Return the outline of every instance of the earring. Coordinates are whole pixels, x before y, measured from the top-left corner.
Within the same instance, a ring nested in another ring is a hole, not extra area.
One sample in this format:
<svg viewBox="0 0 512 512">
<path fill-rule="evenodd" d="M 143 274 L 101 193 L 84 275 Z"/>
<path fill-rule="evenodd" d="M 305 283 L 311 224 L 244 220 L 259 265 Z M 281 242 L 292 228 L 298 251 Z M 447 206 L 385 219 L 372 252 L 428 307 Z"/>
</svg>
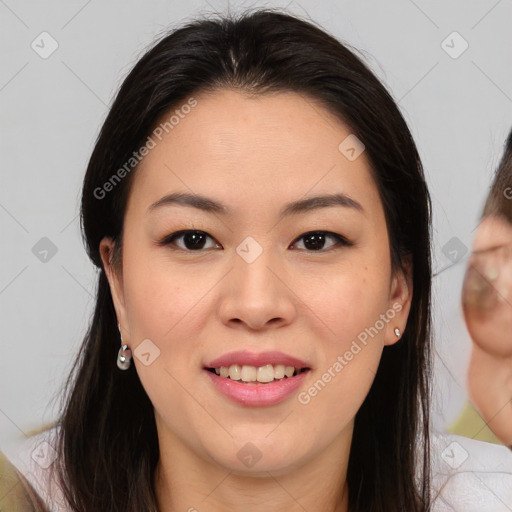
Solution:
<svg viewBox="0 0 512 512">
<path fill-rule="evenodd" d="M 401 332 L 399 328 L 397 326 L 394 330 L 395 335 L 398 337 L 402 336 L 401 335 Z"/>
<path fill-rule="evenodd" d="M 126 370 L 130 367 L 131 363 L 131 357 L 132 359 L 131 351 L 127 345 L 122 343 L 122 336 L 120 327 L 120 323 L 118 325 L 121 341 L 121 347 L 118 352 L 117 360 L 117 364 L 118 368 L 122 370 Z"/>
</svg>

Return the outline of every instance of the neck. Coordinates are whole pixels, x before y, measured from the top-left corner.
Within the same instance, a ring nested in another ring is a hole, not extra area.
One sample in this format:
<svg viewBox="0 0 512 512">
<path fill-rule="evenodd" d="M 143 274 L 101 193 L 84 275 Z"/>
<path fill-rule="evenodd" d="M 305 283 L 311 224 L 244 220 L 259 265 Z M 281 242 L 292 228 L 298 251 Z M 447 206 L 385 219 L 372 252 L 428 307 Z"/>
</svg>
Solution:
<svg viewBox="0 0 512 512">
<path fill-rule="evenodd" d="M 159 512 L 223 512 L 227 510 L 249 512 L 260 512 L 264 507 L 276 512 L 348 512 L 348 486 L 346 480 L 346 472 L 352 434 L 351 428 L 328 446 L 318 456 L 302 465 L 286 470 L 261 471 L 252 475 L 238 474 L 213 462 L 209 457 L 202 458 L 168 433 L 164 436 L 159 435 L 160 457 L 154 476 L 155 491 L 157 496 Z"/>
</svg>

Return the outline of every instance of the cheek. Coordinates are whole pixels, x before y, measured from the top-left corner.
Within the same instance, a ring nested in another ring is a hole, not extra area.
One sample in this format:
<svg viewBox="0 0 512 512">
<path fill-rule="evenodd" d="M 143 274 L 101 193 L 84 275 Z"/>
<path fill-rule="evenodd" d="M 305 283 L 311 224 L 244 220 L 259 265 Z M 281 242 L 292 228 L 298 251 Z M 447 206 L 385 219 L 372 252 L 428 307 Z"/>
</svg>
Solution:
<svg viewBox="0 0 512 512">
<path fill-rule="evenodd" d="M 310 318 L 312 310 L 317 318 L 319 327 L 323 330 L 325 339 L 339 344 L 340 349 L 358 335 L 361 331 L 373 325 L 379 319 L 379 315 L 385 312 L 388 305 L 389 283 L 389 276 L 386 270 L 385 261 L 380 266 L 375 264 L 362 265 L 358 262 L 335 269 L 331 267 L 326 275 L 319 281 L 310 281 L 300 288 L 300 297 L 306 306 L 310 308 L 310 312 L 305 314 Z"/>
<path fill-rule="evenodd" d="M 317 315 L 316 327 L 319 329 L 317 343 L 323 348 L 317 352 L 319 363 L 316 388 L 308 391 L 309 396 L 322 395 L 315 405 L 341 417 L 351 417 L 345 414 L 356 412 L 370 388 L 379 364 L 383 348 L 383 340 L 386 330 L 393 327 L 394 310 L 388 310 L 389 276 L 386 270 L 386 263 L 366 265 L 356 264 L 333 274 L 322 288 L 309 287 L 305 301 Z"/>
<path fill-rule="evenodd" d="M 134 356 L 134 362 L 141 382 L 156 409 L 164 411 L 171 407 L 186 410 L 191 407 L 190 398 L 187 393 L 183 393 L 181 384 L 189 378 L 190 370 L 197 358 L 197 345 L 190 341 L 200 338 L 202 329 L 200 322 L 208 316 L 201 313 L 201 298 L 207 289 L 190 280 L 191 273 L 181 272 L 167 260 L 163 251 L 153 251 L 137 248 L 130 252 L 127 243 L 125 263 L 125 292 L 127 315 L 130 327 L 130 342 Z M 150 364 L 146 365 L 138 355 L 143 353 L 150 352 Z M 143 342 L 147 343 L 142 352 Z"/>
<path fill-rule="evenodd" d="M 135 250 L 130 252 L 127 248 L 125 272 L 125 294 L 127 311 L 131 326 L 138 337 L 155 339 L 155 343 L 162 342 L 166 339 L 173 339 L 186 327 L 189 334 L 193 326 L 190 320 L 196 316 L 196 308 L 200 309 L 200 300 L 204 292 L 204 286 L 194 281 L 193 273 L 181 271 L 170 263 L 166 258 L 165 251 Z"/>
</svg>

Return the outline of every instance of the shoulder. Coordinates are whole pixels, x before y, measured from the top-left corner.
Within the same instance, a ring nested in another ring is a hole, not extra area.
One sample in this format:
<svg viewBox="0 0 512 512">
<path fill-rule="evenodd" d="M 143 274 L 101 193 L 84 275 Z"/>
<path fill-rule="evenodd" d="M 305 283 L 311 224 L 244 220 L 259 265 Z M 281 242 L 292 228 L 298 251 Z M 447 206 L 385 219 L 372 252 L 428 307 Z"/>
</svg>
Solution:
<svg viewBox="0 0 512 512">
<path fill-rule="evenodd" d="M 0 496 L 6 496 L 10 501 L 4 506 L 4 502 L 0 500 L 0 511 L 4 510 L 9 511 L 14 510 L 36 512 L 64 512 L 68 510 L 62 506 L 62 495 L 59 488 L 54 479 L 53 465 L 56 458 L 58 427 L 52 426 L 17 442 L 8 452 L 0 452 L 0 468 L 2 472 L 1 492 Z"/>
<path fill-rule="evenodd" d="M 477 440 L 453 434 L 435 432 L 431 439 L 432 483 L 435 505 L 433 512 L 443 512 L 463 510 L 467 512 L 503 512 L 512 510 L 512 451 L 504 446 Z"/>
<path fill-rule="evenodd" d="M 37 493 L 26 479 L 10 461 L 4 453 L 0 451 L 0 510 L 3 511 L 38 512 L 45 509 L 41 499 Z"/>
</svg>

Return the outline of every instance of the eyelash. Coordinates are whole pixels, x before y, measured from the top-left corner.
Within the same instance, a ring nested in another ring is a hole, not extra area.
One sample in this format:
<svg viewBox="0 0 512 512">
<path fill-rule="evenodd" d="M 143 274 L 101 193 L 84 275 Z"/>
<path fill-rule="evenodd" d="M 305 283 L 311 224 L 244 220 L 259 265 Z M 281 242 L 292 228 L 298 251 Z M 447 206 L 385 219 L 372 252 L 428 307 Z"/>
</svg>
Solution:
<svg viewBox="0 0 512 512">
<path fill-rule="evenodd" d="M 316 230 L 307 232 L 296 238 L 292 245 L 293 245 L 302 239 L 310 235 L 323 234 L 335 239 L 337 241 L 334 245 L 327 249 L 312 250 L 304 249 L 306 252 L 315 253 L 324 253 L 344 247 L 354 246 L 354 244 L 341 235 L 328 231 Z M 169 246 L 174 244 L 174 240 L 190 233 L 194 233 L 203 234 L 214 240 L 208 233 L 200 230 L 180 230 L 164 237 L 164 238 L 157 242 L 157 246 Z M 203 252 L 207 249 L 203 249 L 193 250 L 179 247 L 170 249 L 191 253 L 197 252 L 198 253 Z"/>
</svg>

